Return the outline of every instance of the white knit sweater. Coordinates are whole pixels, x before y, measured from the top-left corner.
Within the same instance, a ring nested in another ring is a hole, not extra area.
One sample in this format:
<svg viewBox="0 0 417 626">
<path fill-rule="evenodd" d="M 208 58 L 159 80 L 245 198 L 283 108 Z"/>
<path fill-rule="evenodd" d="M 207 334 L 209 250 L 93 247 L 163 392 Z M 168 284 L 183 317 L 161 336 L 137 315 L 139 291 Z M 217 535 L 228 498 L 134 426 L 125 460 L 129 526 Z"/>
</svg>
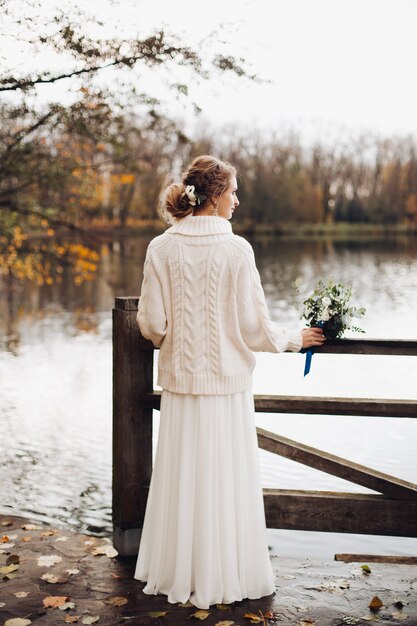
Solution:
<svg viewBox="0 0 417 626">
<path fill-rule="evenodd" d="M 137 319 L 142 335 L 160 348 L 157 385 L 174 392 L 192 394 L 230 394 L 251 388 L 255 359 L 252 351 L 282 352 L 287 350 L 296 352 L 301 349 L 302 342 L 301 331 L 289 332 L 270 320 L 260 279 L 251 245 L 243 238 L 234 234 L 230 222 L 220 216 L 189 216 L 176 220 L 174 225 L 151 241 L 147 250 Z"/>
</svg>

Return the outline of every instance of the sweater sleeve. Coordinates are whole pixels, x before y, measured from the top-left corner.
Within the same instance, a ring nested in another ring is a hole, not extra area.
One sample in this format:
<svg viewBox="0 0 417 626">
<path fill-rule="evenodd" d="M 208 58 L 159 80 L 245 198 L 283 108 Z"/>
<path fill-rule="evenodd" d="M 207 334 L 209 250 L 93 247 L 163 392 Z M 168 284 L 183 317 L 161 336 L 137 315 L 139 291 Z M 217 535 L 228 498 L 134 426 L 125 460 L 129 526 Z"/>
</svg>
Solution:
<svg viewBox="0 0 417 626">
<path fill-rule="evenodd" d="M 247 346 L 253 351 L 280 352 L 288 351 L 297 352 L 302 348 L 302 338 L 301 331 L 292 332 L 280 327 L 270 319 L 265 297 L 260 278 L 256 265 L 252 248 L 249 243 L 247 249 L 239 268 L 236 286 L 237 292 L 238 319 L 242 337 Z"/>
<path fill-rule="evenodd" d="M 155 347 L 160 347 L 166 334 L 167 318 L 163 298 L 161 283 L 156 271 L 153 261 L 148 250 L 145 261 L 143 272 L 143 279 L 138 307 L 137 320 L 138 325 L 141 332 L 144 337 L 152 341 Z"/>
</svg>

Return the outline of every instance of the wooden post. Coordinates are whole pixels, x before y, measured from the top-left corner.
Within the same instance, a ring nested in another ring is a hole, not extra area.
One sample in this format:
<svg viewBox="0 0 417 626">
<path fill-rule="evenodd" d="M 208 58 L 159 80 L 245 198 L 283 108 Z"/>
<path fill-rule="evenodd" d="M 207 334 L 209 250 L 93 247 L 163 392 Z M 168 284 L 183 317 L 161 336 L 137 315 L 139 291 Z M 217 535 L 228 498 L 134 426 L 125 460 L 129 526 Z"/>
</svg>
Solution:
<svg viewBox="0 0 417 626">
<path fill-rule="evenodd" d="M 138 550 L 152 468 L 152 409 L 141 405 L 140 394 L 153 392 L 153 345 L 141 336 L 136 320 L 138 301 L 137 297 L 116 297 L 113 312 L 113 466 L 112 487 L 113 543 L 121 556 L 134 555 Z"/>
</svg>

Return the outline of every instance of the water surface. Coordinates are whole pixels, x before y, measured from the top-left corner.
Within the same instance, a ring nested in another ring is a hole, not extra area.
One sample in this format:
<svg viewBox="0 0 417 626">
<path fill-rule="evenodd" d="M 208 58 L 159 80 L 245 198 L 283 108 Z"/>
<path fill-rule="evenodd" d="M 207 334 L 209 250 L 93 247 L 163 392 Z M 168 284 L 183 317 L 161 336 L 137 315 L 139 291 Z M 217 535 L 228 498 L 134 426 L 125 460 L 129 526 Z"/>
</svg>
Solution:
<svg viewBox="0 0 417 626">
<path fill-rule="evenodd" d="M 125 238 L 104 246 L 96 280 L 76 287 L 68 274 L 61 285 L 36 287 L 29 284 L 2 291 L 0 310 L 0 477 L 2 513 L 23 515 L 96 534 L 111 533 L 112 333 L 111 310 L 116 296 L 138 296 L 145 250 L 150 236 Z M 354 284 L 354 302 L 368 309 L 362 324 L 368 337 L 417 339 L 417 240 L 402 240 L 345 242 L 260 239 L 252 241 L 272 318 L 283 325 L 297 329 L 300 324 L 294 281 L 300 275 L 311 288 L 320 277 Z M 402 398 L 417 399 L 417 358 L 399 357 L 315 355 L 311 375 L 303 377 L 303 356 L 298 354 L 277 355 L 258 353 L 253 389 L 257 393 Z M 257 423 L 265 428 L 414 482 L 417 478 L 415 455 L 417 420 L 299 415 L 257 414 Z M 281 554 L 299 554 L 370 551 L 391 554 L 416 554 L 414 539 L 375 537 L 294 531 L 269 531 L 269 539 Z M 280 488 L 319 489 L 364 492 L 368 490 L 260 450 L 262 484 Z M 153 416 L 157 432 L 158 413 Z"/>
</svg>

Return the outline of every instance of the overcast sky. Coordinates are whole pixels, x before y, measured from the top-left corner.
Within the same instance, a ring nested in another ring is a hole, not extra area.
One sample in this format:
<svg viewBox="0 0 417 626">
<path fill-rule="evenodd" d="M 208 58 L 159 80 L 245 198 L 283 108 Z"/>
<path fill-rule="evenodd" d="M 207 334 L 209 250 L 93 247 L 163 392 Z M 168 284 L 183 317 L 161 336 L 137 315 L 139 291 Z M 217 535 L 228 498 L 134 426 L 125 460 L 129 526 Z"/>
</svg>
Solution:
<svg viewBox="0 0 417 626">
<path fill-rule="evenodd" d="M 104 20 L 109 32 L 120 15 L 124 33 L 132 35 L 141 34 L 161 25 L 181 34 L 185 41 L 210 43 L 212 29 L 221 24 L 224 28 L 224 36 L 230 43 L 229 51 L 239 56 L 243 55 L 254 71 L 271 82 L 263 85 L 226 79 L 224 83 L 214 82 L 203 87 L 190 83 L 191 95 L 202 108 L 205 118 L 216 124 L 235 122 L 244 125 L 275 129 L 292 127 L 302 134 L 330 132 L 336 129 L 370 130 L 383 135 L 417 133 L 417 90 L 416 71 L 417 49 L 417 0 L 206 0 L 114 0 L 84 0 L 80 4 Z M 44 0 L 45 11 L 52 4 L 64 6 L 65 1 Z M 65 86 L 63 81 L 57 88 L 64 94 Z"/>
</svg>

